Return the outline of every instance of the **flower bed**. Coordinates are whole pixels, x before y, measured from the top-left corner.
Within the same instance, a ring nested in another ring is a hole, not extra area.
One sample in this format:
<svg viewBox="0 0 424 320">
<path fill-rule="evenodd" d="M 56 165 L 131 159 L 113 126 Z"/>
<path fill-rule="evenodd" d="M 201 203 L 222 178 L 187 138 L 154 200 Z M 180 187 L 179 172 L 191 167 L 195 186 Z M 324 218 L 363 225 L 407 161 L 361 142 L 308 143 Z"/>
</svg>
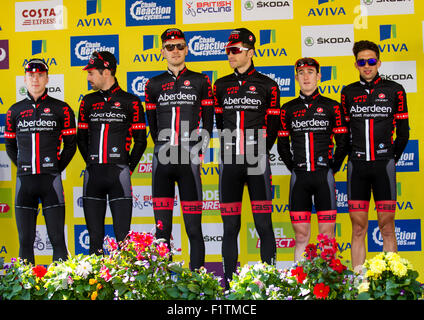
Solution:
<svg viewBox="0 0 424 320">
<path fill-rule="evenodd" d="M 365 275 L 361 276 L 350 271 L 341 261 L 335 240 L 322 235 L 318 235 L 318 244 L 307 245 L 303 258 L 289 269 L 282 270 L 263 263 L 239 267 L 230 284 L 230 291 L 224 292 L 220 284 L 221 279 L 203 268 L 195 271 L 182 267 L 183 262 L 172 262 L 173 248 L 169 249 L 163 241 L 156 239 L 149 233 L 139 233 L 131 231 L 124 242 L 118 244 L 112 239 L 107 238 L 109 253 L 101 256 L 92 255 L 88 256 L 80 255 L 69 257 L 67 261 L 53 263 L 47 267 L 28 264 L 20 259 L 12 259 L 12 263 L 5 269 L 0 281 L 0 299 L 11 300 L 21 299 L 26 300 L 158 300 L 180 299 L 187 300 L 217 300 L 221 299 L 236 300 L 315 300 L 394 299 L 422 299 L 423 288 L 416 280 L 418 274 L 408 261 L 393 253 L 382 253 L 364 263 Z"/>
</svg>

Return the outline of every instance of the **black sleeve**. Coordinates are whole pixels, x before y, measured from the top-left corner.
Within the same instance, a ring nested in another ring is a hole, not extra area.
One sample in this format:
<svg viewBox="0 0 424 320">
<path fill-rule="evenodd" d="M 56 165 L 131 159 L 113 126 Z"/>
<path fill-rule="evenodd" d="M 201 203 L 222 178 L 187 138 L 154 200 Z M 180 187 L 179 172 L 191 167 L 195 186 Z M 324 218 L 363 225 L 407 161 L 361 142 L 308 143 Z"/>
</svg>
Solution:
<svg viewBox="0 0 424 320">
<path fill-rule="evenodd" d="M 337 104 L 333 106 L 334 115 L 333 126 L 333 130 L 334 138 L 336 145 L 333 156 L 330 166 L 334 173 L 338 172 L 345 158 L 348 153 L 349 143 L 349 139 L 348 130 L 346 124 L 344 111 L 343 107 L 342 107 Z"/>
<path fill-rule="evenodd" d="M 396 107 L 397 109 L 395 114 L 396 134 L 396 138 L 394 142 L 394 154 L 395 162 L 397 163 L 401 156 L 409 140 L 409 127 L 408 112 L 406 94 L 402 87 L 397 90 L 396 94 L 397 98 L 396 103 Z"/>
<path fill-rule="evenodd" d="M 154 143 L 156 143 L 158 138 L 158 131 L 157 122 L 156 107 L 157 107 L 155 99 L 153 93 L 153 87 L 150 80 L 146 82 L 145 89 L 145 95 L 146 113 L 146 117 L 148 122 L 150 133 L 150 135 Z"/>
<path fill-rule="evenodd" d="M 213 87 L 214 105 L 214 109 L 216 126 L 218 130 L 222 131 L 223 129 L 223 108 L 219 103 L 217 88 L 216 84 L 215 83 Z"/>
<path fill-rule="evenodd" d="M 131 152 L 129 162 L 129 168 L 131 172 L 133 172 L 141 158 L 145 150 L 147 145 L 146 130 L 145 115 L 143 107 L 141 102 L 138 98 L 132 102 L 132 120 L 131 127 L 132 135 L 134 142 Z"/>
<path fill-rule="evenodd" d="M 77 145 L 80 152 L 84 161 L 87 161 L 88 151 L 88 147 L 89 135 L 88 131 L 89 127 L 88 110 L 89 106 L 87 102 L 83 99 L 81 102 L 79 110 L 78 120 L 77 139 Z"/>
<path fill-rule="evenodd" d="M 214 103 L 212 92 L 211 84 L 208 76 L 204 75 L 204 80 L 202 86 L 201 98 L 202 114 L 201 112 L 202 120 L 202 132 L 204 129 L 207 135 L 202 133 L 204 138 L 201 150 L 201 153 L 204 154 L 209 144 L 210 139 L 212 134 L 213 126 L 214 107 Z"/>
<path fill-rule="evenodd" d="M 291 151 L 290 138 L 290 132 L 289 128 L 287 124 L 287 120 L 286 115 L 287 109 L 283 106 L 280 113 L 280 120 L 278 134 L 277 147 L 278 153 L 284 163 L 290 172 L 294 167 L 293 155 Z"/>
<path fill-rule="evenodd" d="M 278 135 L 280 124 L 280 92 L 279 88 L 277 84 L 271 86 L 270 91 L 268 106 L 266 118 L 266 130 L 267 134 L 266 145 L 268 152 L 272 148 Z"/>
<path fill-rule="evenodd" d="M 63 124 L 62 131 L 63 147 L 59 157 L 59 162 L 58 164 L 59 168 L 60 173 L 65 169 L 72 159 L 76 151 L 77 147 L 76 136 L 76 132 L 75 115 L 72 109 L 68 105 L 62 106 L 63 116 Z"/>
<path fill-rule="evenodd" d="M 6 152 L 9 157 L 14 164 L 17 165 L 17 159 L 18 149 L 16 137 L 15 121 L 14 116 L 11 109 L 9 109 L 6 115 L 6 123 L 4 137 L 5 135 L 5 142 Z"/>
</svg>

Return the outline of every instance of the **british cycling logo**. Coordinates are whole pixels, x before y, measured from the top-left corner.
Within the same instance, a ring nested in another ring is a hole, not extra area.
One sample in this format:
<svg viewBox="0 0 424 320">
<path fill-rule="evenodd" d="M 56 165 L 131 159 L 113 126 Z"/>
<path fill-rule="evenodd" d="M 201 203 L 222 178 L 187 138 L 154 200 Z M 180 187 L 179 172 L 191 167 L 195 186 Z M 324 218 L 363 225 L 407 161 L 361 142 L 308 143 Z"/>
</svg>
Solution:
<svg viewBox="0 0 424 320">
<path fill-rule="evenodd" d="M 175 24 L 175 0 L 152 0 L 148 2 L 139 0 L 126 0 L 126 26 L 160 25 L 164 25 Z"/>
<path fill-rule="evenodd" d="M 229 22 L 234 22 L 234 1 L 230 0 L 224 1 L 184 0 L 183 5 L 183 24 L 196 23 L 206 23 Z"/>
<path fill-rule="evenodd" d="M 70 40 L 71 42 L 71 66 L 85 66 L 88 62 L 91 55 L 94 51 L 108 51 L 112 53 L 116 58 L 119 65 L 119 35 L 115 35 L 103 35 L 81 36 L 71 36 Z"/>
<path fill-rule="evenodd" d="M 411 219 L 409 220 L 395 220 L 395 230 L 398 247 L 398 251 L 421 251 L 421 219 Z M 383 247 L 383 239 L 377 221 L 370 220 L 368 230 L 368 252 L 380 252 Z"/>
</svg>

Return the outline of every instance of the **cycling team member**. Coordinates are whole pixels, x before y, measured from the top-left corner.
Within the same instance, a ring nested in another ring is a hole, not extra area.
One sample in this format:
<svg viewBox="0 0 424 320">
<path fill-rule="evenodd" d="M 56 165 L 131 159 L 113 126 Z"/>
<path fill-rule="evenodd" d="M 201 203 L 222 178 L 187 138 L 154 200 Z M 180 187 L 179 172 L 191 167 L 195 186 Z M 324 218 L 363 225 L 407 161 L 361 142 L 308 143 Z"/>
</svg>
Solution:
<svg viewBox="0 0 424 320">
<path fill-rule="evenodd" d="M 53 261 L 67 260 L 67 250 L 64 231 L 65 221 L 65 207 L 61 173 L 67 166 L 76 152 L 76 133 L 74 112 L 68 104 L 48 95 L 46 87 L 49 79 L 48 74 L 48 67 L 42 59 L 31 59 L 25 66 L 25 75 L 24 80 L 27 90 L 27 97 L 11 106 L 6 115 L 6 122 L 5 137 L 6 151 L 11 160 L 17 167 L 15 202 L 15 213 L 20 245 L 19 256 L 34 265 L 34 245 L 36 234 L 36 225 L 39 202 L 41 202 L 48 236 L 53 248 Z"/>
<path fill-rule="evenodd" d="M 235 271 L 238 258 L 238 251 L 237 240 L 240 229 L 241 219 L 241 209 L 244 185 L 247 184 L 255 226 L 260 239 L 260 250 L 261 260 L 269 264 L 275 264 L 276 254 L 276 245 L 271 216 L 272 210 L 271 174 L 269 160 L 269 151 L 273 145 L 278 134 L 280 107 L 280 92 L 277 83 L 268 77 L 256 71 L 252 59 L 254 53 L 255 35 L 244 27 L 231 32 L 226 49 L 230 65 L 234 72 L 217 80 L 214 85 L 216 126 L 220 130 L 221 152 L 221 159 L 219 175 L 219 191 L 221 214 L 224 228 L 222 250 L 225 284 L 227 289 Z"/>
<path fill-rule="evenodd" d="M 188 70 L 185 64 L 185 58 L 188 52 L 184 34 L 180 29 L 166 29 L 161 36 L 162 44 L 161 53 L 167 61 L 168 70 L 148 81 L 145 88 L 146 112 L 152 138 L 155 145 L 152 163 L 152 193 L 154 213 L 156 224 L 162 220 L 163 229 L 156 228 L 156 237 L 165 239 L 169 248 L 172 229 L 172 219 L 176 182 L 178 186 L 185 228 L 190 242 L 190 266 L 192 270 L 197 269 L 204 265 L 205 255 L 205 246 L 202 231 L 201 221 L 202 211 L 202 187 L 201 183 L 199 154 L 203 153 L 208 145 L 213 125 L 213 101 L 210 81 L 206 75 Z M 200 133 L 200 121 L 203 125 Z"/>
<path fill-rule="evenodd" d="M 341 102 L 346 114 L 346 118 L 350 129 L 351 141 L 347 175 L 349 212 L 352 224 L 352 265 L 355 271 L 359 272 L 366 256 L 365 239 L 368 226 L 368 215 L 369 203 L 372 190 L 377 213 L 378 223 L 383 239 L 383 251 L 397 252 L 397 245 L 394 221 L 396 205 L 396 170 L 395 166 L 408 142 L 409 138 L 408 112 L 405 90 L 401 85 L 393 81 L 382 79 L 378 72 L 381 62 L 379 58 L 379 48 L 375 43 L 365 40 L 354 43 L 353 50 L 355 58 L 355 67 L 359 70 L 360 80 L 345 87 L 341 93 Z M 396 128 L 396 138 L 393 142 L 393 135 Z"/>
<path fill-rule="evenodd" d="M 83 195 L 83 209 L 90 240 L 90 253 L 101 254 L 103 246 L 104 232 L 104 222 L 108 200 L 112 216 L 114 233 L 118 242 L 124 240 L 130 229 L 132 214 L 132 204 L 131 175 L 138 163 L 147 145 L 145 118 L 143 107 L 138 97 L 121 89 L 115 76 L 117 65 L 116 59 L 112 53 L 105 51 L 92 53 L 88 65 L 83 69 L 88 71 L 87 79 L 95 92 L 85 95 L 81 102 L 79 111 L 77 139 L 78 147 L 87 166 L 84 174 Z"/>
<path fill-rule="evenodd" d="M 290 216 L 296 239 L 294 258 L 295 262 L 301 259 L 304 251 L 310 240 L 311 226 L 311 215 L 313 203 L 317 213 L 319 233 L 326 234 L 333 239 L 337 211 L 334 174 L 339 170 L 347 153 L 348 136 L 343 111 L 339 103 L 320 94 L 318 90 L 318 82 L 321 78 L 319 62 L 312 58 L 301 58 L 295 62 L 296 79 L 300 87 L 300 92 L 298 97 L 284 104 L 281 109 L 281 124 L 277 146 L 280 157 L 291 172 L 289 199 Z M 333 156 L 333 135 L 337 145 Z"/>
</svg>

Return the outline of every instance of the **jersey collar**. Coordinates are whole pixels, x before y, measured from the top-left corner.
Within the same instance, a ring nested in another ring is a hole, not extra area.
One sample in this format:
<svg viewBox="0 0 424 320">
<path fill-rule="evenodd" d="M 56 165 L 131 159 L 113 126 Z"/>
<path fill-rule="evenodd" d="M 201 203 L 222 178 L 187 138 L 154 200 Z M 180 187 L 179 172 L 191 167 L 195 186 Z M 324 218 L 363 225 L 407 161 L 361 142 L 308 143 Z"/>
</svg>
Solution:
<svg viewBox="0 0 424 320">
<path fill-rule="evenodd" d="M 38 101 L 35 101 L 34 97 L 27 91 L 27 99 L 31 100 L 30 101 L 37 102 L 44 101 L 48 95 L 48 92 L 47 87 L 44 92 L 37 100 Z"/>
<path fill-rule="evenodd" d="M 367 88 L 374 88 L 382 79 L 378 72 L 377 73 L 375 77 L 372 81 L 369 82 L 362 78 L 362 76 L 360 76 L 360 81 L 359 81 L 361 85 L 365 86 Z"/>
<path fill-rule="evenodd" d="M 314 92 L 311 95 L 307 96 L 302 93 L 302 91 L 299 92 L 299 96 L 303 101 L 305 103 L 309 103 L 316 99 L 320 96 L 320 94 L 318 90 L 318 88 L 316 88 Z"/>
</svg>

